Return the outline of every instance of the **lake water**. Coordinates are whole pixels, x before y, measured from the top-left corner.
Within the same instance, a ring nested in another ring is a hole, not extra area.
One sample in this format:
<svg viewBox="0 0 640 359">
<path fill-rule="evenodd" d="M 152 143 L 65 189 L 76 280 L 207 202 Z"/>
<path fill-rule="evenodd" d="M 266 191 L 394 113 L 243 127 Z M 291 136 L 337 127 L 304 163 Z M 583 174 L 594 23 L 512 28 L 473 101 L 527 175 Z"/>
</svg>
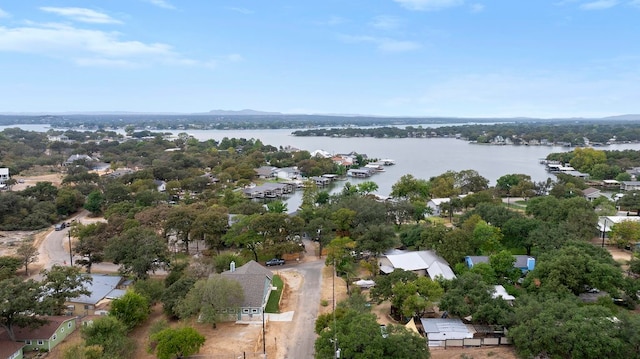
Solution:
<svg viewBox="0 0 640 359">
<path fill-rule="evenodd" d="M 472 144 L 465 141 L 452 138 L 404 138 L 400 139 L 305 137 L 292 136 L 293 129 L 276 129 L 274 130 L 208 130 L 162 131 L 177 134 L 184 131 L 201 141 L 210 139 L 219 140 L 225 137 L 232 138 L 260 139 L 263 143 L 279 147 L 290 146 L 304 150 L 312 151 L 321 149 L 333 154 L 355 152 L 365 154 L 371 158 L 389 158 L 395 160 L 396 165 L 385 167 L 385 171 L 366 179 L 347 179 L 352 183 L 358 183 L 367 180 L 374 181 L 379 187 L 378 194 L 386 196 L 391 192 L 391 188 L 403 175 L 410 174 L 417 178 L 426 180 L 450 170 L 457 171 L 472 169 L 490 181 L 490 185 L 495 185 L 497 179 L 506 174 L 527 174 L 535 181 L 543 181 L 551 176 L 540 163 L 540 159 L 545 158 L 549 153 L 570 151 L 574 148 L 555 146 L 500 146 Z M 32 131 L 45 132 L 51 128 L 44 125 L 15 125 L 13 126 L 0 126 L 0 131 L 8 127 L 17 127 Z M 640 144 L 618 144 L 600 148 L 604 150 L 623 150 L 627 149 L 640 150 Z M 289 210 L 296 210 L 301 200 L 301 190 L 288 199 Z M 338 182 L 330 192 L 338 191 L 344 186 L 344 182 Z"/>
</svg>

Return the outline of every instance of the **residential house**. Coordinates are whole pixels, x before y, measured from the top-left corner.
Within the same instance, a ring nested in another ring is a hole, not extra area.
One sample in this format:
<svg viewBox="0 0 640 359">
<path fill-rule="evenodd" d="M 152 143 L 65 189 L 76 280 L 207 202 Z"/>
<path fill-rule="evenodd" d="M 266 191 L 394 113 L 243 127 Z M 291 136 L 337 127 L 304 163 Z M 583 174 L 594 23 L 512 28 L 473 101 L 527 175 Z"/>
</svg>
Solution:
<svg viewBox="0 0 640 359">
<path fill-rule="evenodd" d="M 331 183 L 331 179 L 324 176 L 318 176 L 314 177 L 311 177 L 310 180 L 314 182 L 318 187 L 324 187 L 330 184 Z"/>
<path fill-rule="evenodd" d="M 47 138 L 49 142 L 63 142 L 68 143 L 72 142 L 67 135 L 62 134 L 60 135 L 47 135 Z"/>
<path fill-rule="evenodd" d="M 69 299 L 65 304 L 69 315 L 83 316 L 88 315 L 106 315 L 109 303 L 114 299 L 122 297 L 126 291 L 123 285 L 123 278 L 120 276 L 114 276 L 94 274 L 87 274 L 92 278 L 92 282 L 85 286 L 91 294 Z"/>
<path fill-rule="evenodd" d="M 598 220 L 599 237 L 602 238 L 604 244 L 605 239 L 608 238 L 608 235 L 614 225 L 621 222 L 625 221 L 629 221 L 640 222 L 640 216 L 600 216 Z"/>
<path fill-rule="evenodd" d="M 9 168 L 0 168 L 0 184 L 5 184 L 10 178 Z"/>
<path fill-rule="evenodd" d="M 73 154 L 75 155 L 71 155 L 64 163 L 65 167 L 66 166 L 73 164 L 74 162 L 83 160 L 87 162 L 93 162 L 94 160 L 93 158 L 87 155 Z"/>
<path fill-rule="evenodd" d="M 26 345 L 22 342 L 15 342 L 10 340 L 4 339 L 0 339 L 0 359 L 23 359 L 24 355 L 23 348 Z"/>
<path fill-rule="evenodd" d="M 439 256 L 433 250 L 415 251 L 410 251 L 394 250 L 383 256 L 379 260 L 379 267 L 381 272 L 388 274 L 392 272 L 396 269 L 402 269 L 408 271 L 412 271 L 421 276 L 427 275 L 434 280 L 439 277 L 448 280 L 454 279 L 456 277 L 446 260 Z"/>
<path fill-rule="evenodd" d="M 330 158 L 331 156 L 332 155 L 328 152 L 321 149 L 317 150 L 314 150 L 314 151 L 310 153 L 311 157 L 325 158 Z"/>
<path fill-rule="evenodd" d="M 492 294 L 492 298 L 496 299 L 497 298 L 501 298 L 507 302 L 508 304 L 513 305 L 515 301 L 516 298 L 508 293 L 504 287 L 505 286 L 499 285 L 494 285 L 494 289 Z"/>
<path fill-rule="evenodd" d="M 536 262 L 535 258 L 525 255 L 514 255 L 513 257 L 515 258 L 514 267 L 520 269 L 524 273 L 533 270 Z M 466 256 L 465 261 L 470 269 L 475 265 L 479 263 L 489 263 L 489 256 Z"/>
<path fill-rule="evenodd" d="M 472 339 L 474 336 L 472 326 L 464 324 L 461 319 L 447 318 L 422 318 L 420 319 L 425 335 L 426 335 L 429 347 L 446 347 L 446 340 L 457 340 Z"/>
<path fill-rule="evenodd" d="M 440 216 L 443 212 L 443 204 L 449 203 L 450 202 L 450 198 L 433 198 L 427 202 L 427 207 L 431 209 L 431 215 L 434 216 Z"/>
<path fill-rule="evenodd" d="M 255 261 L 251 261 L 242 266 L 236 268 L 234 262 L 232 262 L 230 270 L 222 273 L 223 277 L 236 281 L 241 285 L 244 293 L 244 298 L 237 313 L 232 310 L 227 314 L 233 315 L 237 321 L 241 321 L 262 320 L 262 315 L 272 289 L 272 283 L 273 273 Z"/>
<path fill-rule="evenodd" d="M 583 190 L 582 191 L 583 197 L 589 201 L 593 201 L 601 196 L 602 196 L 601 190 L 591 187 L 590 187 Z"/>
<path fill-rule="evenodd" d="M 298 168 L 296 167 L 286 167 L 282 168 L 275 169 L 275 173 L 276 177 L 282 179 L 287 180 L 291 180 L 300 179 L 301 174 Z"/>
<path fill-rule="evenodd" d="M 166 182 L 162 180 L 154 180 L 153 182 L 158 192 L 165 192 L 166 190 Z"/>
<path fill-rule="evenodd" d="M 640 181 L 622 181 L 620 187 L 621 190 L 624 191 L 631 191 L 640 190 Z"/>
<path fill-rule="evenodd" d="M 277 167 L 269 166 L 262 166 L 254 170 L 259 178 L 262 179 L 271 179 L 276 177 L 276 173 Z"/>
<path fill-rule="evenodd" d="M 14 333 L 17 341 L 21 342 L 24 346 L 22 350 L 26 352 L 29 351 L 50 351 L 59 344 L 76 329 L 76 318 L 68 316 L 47 316 L 41 318 L 48 321 L 43 325 L 36 327 L 14 327 Z"/>
</svg>

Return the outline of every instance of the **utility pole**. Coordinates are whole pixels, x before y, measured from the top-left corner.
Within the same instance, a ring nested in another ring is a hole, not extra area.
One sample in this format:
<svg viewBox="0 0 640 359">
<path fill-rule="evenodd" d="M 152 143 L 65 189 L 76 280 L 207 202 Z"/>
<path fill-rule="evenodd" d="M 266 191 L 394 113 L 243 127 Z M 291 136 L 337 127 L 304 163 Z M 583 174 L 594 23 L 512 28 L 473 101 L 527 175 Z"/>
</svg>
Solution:
<svg viewBox="0 0 640 359">
<path fill-rule="evenodd" d="M 334 338 L 333 342 L 334 346 L 334 358 L 339 358 L 339 355 L 337 341 L 337 331 L 335 307 L 336 306 L 335 293 L 335 279 L 337 272 L 336 273 L 335 261 L 335 257 L 333 260 L 333 265 L 332 288 L 332 293 L 333 300 L 332 298 L 333 320 L 333 328 Z"/>
<path fill-rule="evenodd" d="M 72 245 L 71 247 L 71 229 L 69 229 L 68 232 L 68 237 L 69 251 L 70 261 L 70 265 L 73 266 Z"/>
</svg>

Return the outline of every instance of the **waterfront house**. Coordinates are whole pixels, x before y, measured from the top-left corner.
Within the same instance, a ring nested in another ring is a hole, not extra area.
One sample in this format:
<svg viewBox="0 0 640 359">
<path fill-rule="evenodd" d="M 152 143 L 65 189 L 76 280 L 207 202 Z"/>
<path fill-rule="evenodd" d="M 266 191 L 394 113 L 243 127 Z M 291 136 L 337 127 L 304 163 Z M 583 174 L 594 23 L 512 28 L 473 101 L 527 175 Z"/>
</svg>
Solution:
<svg viewBox="0 0 640 359">
<path fill-rule="evenodd" d="M 347 172 L 347 176 L 351 177 L 360 178 L 366 178 L 372 176 L 375 172 L 376 171 L 370 168 L 360 168 L 358 169 L 349 169 Z"/>
<path fill-rule="evenodd" d="M 276 177 L 276 172 L 277 168 L 272 166 L 261 166 L 260 168 L 254 169 L 259 179 L 271 179 Z"/>
<path fill-rule="evenodd" d="M 285 180 L 292 180 L 299 179 L 300 175 L 300 170 L 296 167 L 285 167 L 283 168 L 279 168 L 275 170 L 275 177 Z"/>
<path fill-rule="evenodd" d="M 623 191 L 631 191 L 640 190 L 640 181 L 622 181 L 621 184 L 620 189 Z"/>
<path fill-rule="evenodd" d="M 439 216 L 442 214 L 442 210 L 443 204 L 449 203 L 450 199 L 451 198 L 433 198 L 427 202 L 427 207 L 431 209 L 431 215 L 434 216 Z"/>
<path fill-rule="evenodd" d="M 591 202 L 603 195 L 602 194 L 600 190 L 592 187 L 590 187 L 583 190 L 582 189 L 582 194 L 584 198 Z"/>
</svg>

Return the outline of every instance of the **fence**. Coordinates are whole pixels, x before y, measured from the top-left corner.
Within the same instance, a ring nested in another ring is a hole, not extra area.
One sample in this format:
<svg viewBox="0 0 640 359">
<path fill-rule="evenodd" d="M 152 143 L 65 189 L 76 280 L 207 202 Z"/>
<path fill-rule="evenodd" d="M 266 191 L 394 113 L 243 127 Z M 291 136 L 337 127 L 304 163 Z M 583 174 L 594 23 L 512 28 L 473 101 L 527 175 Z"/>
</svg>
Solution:
<svg viewBox="0 0 640 359">
<path fill-rule="evenodd" d="M 439 341 L 429 341 L 429 346 L 432 347 L 450 348 L 457 347 L 473 347 L 488 346 L 509 345 L 511 344 L 507 337 L 488 337 L 486 338 L 478 338 L 456 339 L 451 339 Z"/>
<path fill-rule="evenodd" d="M 259 353 L 255 353 L 241 352 L 243 353 L 225 354 L 196 354 L 188 357 L 188 359 L 266 359 L 266 355 L 261 352 Z"/>
</svg>

